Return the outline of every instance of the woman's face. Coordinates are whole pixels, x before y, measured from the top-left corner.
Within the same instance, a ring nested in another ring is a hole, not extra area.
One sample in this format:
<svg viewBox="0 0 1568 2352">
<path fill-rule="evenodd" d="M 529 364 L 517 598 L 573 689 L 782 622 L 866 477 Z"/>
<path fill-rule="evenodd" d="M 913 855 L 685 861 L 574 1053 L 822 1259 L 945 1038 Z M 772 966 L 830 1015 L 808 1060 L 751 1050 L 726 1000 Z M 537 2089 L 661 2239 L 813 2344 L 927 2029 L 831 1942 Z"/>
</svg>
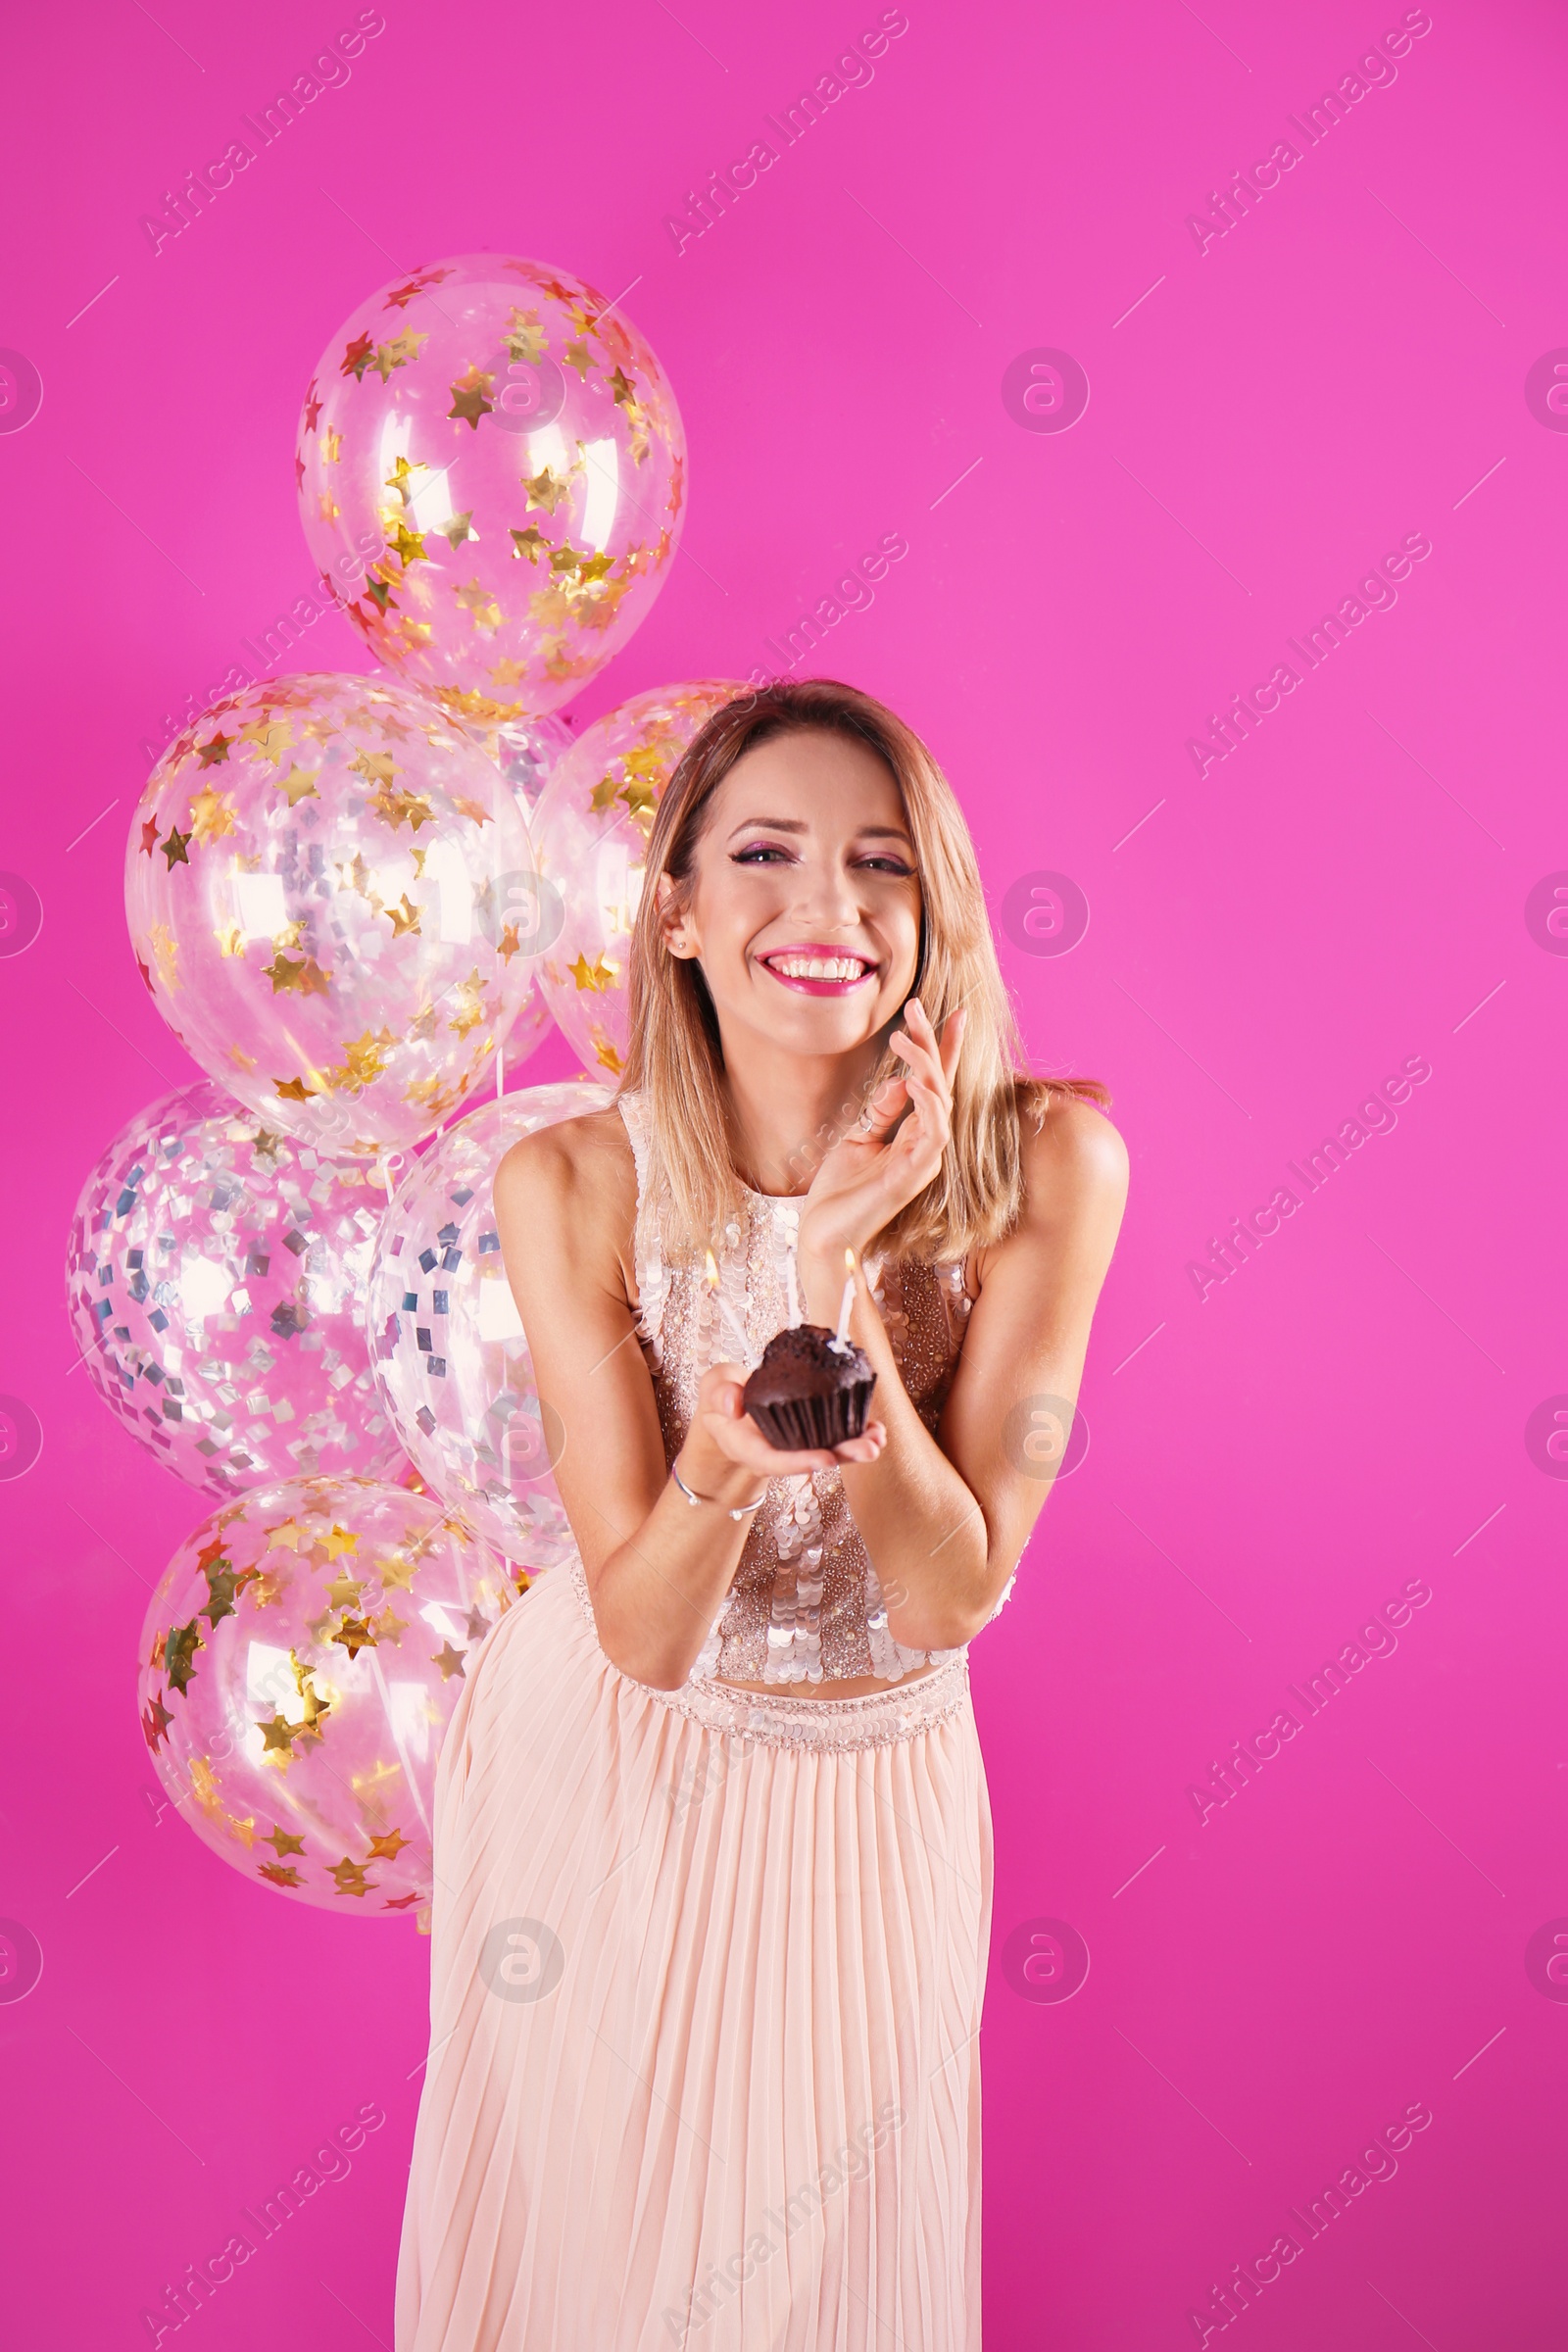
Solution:
<svg viewBox="0 0 1568 2352">
<path fill-rule="evenodd" d="M 864 742 L 835 733 L 803 730 L 771 738 L 742 755 L 712 796 L 695 855 L 684 913 L 664 912 L 664 932 L 672 953 L 698 958 L 717 1010 L 728 1059 L 748 1032 L 804 1056 L 839 1056 L 867 1045 L 899 1015 L 915 979 L 922 897 L 902 798 L 887 763 Z"/>
</svg>

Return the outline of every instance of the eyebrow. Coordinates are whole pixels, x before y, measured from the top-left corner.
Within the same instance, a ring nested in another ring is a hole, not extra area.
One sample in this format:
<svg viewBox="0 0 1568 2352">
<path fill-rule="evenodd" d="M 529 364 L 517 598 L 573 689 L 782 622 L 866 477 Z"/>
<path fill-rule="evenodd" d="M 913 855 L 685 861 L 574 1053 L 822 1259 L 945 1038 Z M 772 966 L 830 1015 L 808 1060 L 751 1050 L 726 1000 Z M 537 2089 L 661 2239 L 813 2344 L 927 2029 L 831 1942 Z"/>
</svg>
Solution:
<svg viewBox="0 0 1568 2352">
<path fill-rule="evenodd" d="M 767 818 L 759 817 L 745 820 L 734 828 L 727 839 L 733 840 L 737 834 L 753 827 L 793 834 L 806 834 L 809 829 L 804 821 Z M 856 829 L 858 837 L 887 837 L 905 841 L 912 849 L 912 839 L 904 828 L 866 825 Z"/>
</svg>

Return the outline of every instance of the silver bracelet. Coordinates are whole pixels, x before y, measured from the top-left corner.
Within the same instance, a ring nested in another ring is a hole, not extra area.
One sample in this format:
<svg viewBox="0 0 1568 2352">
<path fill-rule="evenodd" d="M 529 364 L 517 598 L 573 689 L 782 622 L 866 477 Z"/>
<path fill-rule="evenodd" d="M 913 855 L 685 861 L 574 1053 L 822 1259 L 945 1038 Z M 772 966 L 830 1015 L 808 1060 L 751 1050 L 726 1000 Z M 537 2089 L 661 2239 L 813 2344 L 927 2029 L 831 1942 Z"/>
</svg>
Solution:
<svg viewBox="0 0 1568 2352">
<path fill-rule="evenodd" d="M 670 1468 L 670 1474 L 677 1488 L 689 1504 L 713 1503 L 715 1498 L 702 1496 L 690 1490 L 680 1476 L 678 1469 L 672 1461 Z M 740 1521 L 753 1515 L 766 1499 L 766 1489 L 763 1494 L 751 1504 L 739 1507 L 719 1506 L 726 1508 L 732 1520 Z"/>
</svg>

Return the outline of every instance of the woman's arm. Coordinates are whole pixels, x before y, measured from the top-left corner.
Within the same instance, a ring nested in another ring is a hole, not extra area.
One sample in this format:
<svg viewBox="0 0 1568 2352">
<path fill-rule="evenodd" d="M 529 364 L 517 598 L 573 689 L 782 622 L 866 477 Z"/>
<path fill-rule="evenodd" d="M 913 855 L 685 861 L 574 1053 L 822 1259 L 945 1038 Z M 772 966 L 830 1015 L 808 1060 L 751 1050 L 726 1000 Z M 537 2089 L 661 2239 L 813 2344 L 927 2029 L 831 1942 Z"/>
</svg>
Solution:
<svg viewBox="0 0 1568 2352">
<path fill-rule="evenodd" d="M 681 1477 L 706 1501 L 690 1506 L 666 1473 L 656 1398 L 637 1337 L 623 1269 L 637 1202 L 634 1161 L 619 1114 L 610 1110 L 541 1129 L 508 1151 L 493 1191 L 504 1262 L 526 1333 L 540 1399 L 559 1419 L 565 1439 L 554 1474 L 589 1581 L 601 1645 L 620 1671 L 655 1688 L 676 1689 L 685 1681 L 729 1589 L 752 1520 L 731 1520 L 727 1509 L 760 1497 L 769 1478 L 873 1458 L 883 1442 L 880 1424 L 836 1452 L 776 1452 L 741 1413 L 737 1367 L 715 1366 L 704 1376 L 692 1428 L 677 1459 Z"/>
<path fill-rule="evenodd" d="M 1039 1129 L 1023 1120 L 1025 1197 L 1019 1224 L 1007 1241 L 983 1253 L 981 1284 L 938 1434 L 932 1440 L 901 1381 L 886 1332 L 861 1280 L 851 1333 L 871 1356 L 879 1378 L 873 1403 L 889 1434 L 877 1460 L 844 1467 L 845 1494 L 888 1598 L 890 1629 L 899 1642 L 917 1648 L 952 1647 L 968 1641 L 989 1619 L 1029 1539 L 1047 1494 L 1066 1427 L 1078 1395 L 1092 1319 L 1119 1228 L 1129 1180 L 1125 1145 L 1107 1118 L 1085 1103 L 1057 1096 Z M 833 1272 L 820 1256 L 803 1276 L 815 1317 L 823 1321 Z"/>
</svg>

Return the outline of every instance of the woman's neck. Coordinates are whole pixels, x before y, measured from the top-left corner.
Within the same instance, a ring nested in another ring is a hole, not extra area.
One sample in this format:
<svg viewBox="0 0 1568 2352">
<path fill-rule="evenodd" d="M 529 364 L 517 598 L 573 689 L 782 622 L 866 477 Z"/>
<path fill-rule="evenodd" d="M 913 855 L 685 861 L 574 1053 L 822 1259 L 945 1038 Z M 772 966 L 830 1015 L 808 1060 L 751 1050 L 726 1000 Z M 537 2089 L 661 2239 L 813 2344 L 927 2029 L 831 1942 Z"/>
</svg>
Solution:
<svg viewBox="0 0 1568 2352">
<path fill-rule="evenodd" d="M 766 1194 L 805 1193 L 822 1156 L 858 1117 L 867 1084 L 880 1056 L 880 1041 L 873 1041 L 843 1058 L 808 1058 L 781 1052 L 748 1035 L 726 1053 L 723 1078 L 736 1170 L 742 1181 Z"/>
</svg>

